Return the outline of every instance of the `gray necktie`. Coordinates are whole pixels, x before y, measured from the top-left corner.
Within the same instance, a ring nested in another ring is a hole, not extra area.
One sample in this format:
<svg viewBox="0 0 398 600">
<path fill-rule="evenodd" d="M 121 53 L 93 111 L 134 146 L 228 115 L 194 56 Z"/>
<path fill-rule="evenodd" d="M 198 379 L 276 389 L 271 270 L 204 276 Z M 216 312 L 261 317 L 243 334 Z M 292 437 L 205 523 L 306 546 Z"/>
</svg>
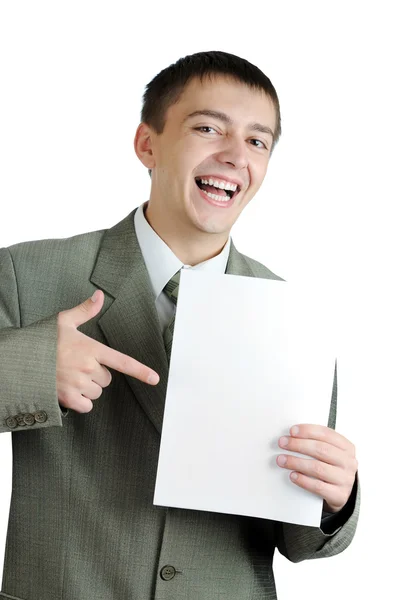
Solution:
<svg viewBox="0 0 398 600">
<path fill-rule="evenodd" d="M 175 305 L 177 305 L 178 294 L 181 270 L 179 270 L 169 281 L 166 285 L 163 290 Z M 171 350 L 172 346 L 173 336 L 175 321 L 175 313 L 167 326 L 163 334 L 165 346 L 168 362 L 170 362 Z"/>
</svg>

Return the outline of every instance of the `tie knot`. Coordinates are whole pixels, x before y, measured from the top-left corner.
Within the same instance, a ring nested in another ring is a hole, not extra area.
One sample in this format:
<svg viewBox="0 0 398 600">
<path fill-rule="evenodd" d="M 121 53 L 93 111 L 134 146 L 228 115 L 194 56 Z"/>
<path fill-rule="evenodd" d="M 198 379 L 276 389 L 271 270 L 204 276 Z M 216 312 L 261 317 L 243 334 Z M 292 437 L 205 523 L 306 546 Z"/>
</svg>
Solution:
<svg viewBox="0 0 398 600">
<path fill-rule="evenodd" d="M 180 276 L 181 271 L 179 270 L 168 282 L 164 288 L 164 291 L 175 305 L 177 304 L 178 292 L 179 288 Z"/>
</svg>

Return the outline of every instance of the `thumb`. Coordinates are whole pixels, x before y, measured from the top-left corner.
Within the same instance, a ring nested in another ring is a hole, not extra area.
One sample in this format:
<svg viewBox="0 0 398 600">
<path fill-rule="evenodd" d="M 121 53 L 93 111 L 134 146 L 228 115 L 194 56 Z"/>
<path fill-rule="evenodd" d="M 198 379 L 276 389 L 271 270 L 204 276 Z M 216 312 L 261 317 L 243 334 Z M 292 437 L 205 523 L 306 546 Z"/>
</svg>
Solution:
<svg viewBox="0 0 398 600">
<path fill-rule="evenodd" d="M 88 321 L 98 314 L 101 310 L 103 306 L 104 300 L 104 293 L 100 290 L 96 290 L 91 298 L 89 298 L 82 303 L 78 305 L 71 309 L 64 311 L 67 315 L 69 323 L 77 327 Z"/>
</svg>

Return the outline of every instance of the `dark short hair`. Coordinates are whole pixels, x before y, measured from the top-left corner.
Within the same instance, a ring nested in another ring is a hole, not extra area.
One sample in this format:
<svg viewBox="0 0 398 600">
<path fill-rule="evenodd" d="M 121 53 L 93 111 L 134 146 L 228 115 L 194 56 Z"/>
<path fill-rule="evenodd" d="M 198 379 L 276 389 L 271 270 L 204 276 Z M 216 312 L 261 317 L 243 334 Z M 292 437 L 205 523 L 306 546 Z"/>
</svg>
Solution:
<svg viewBox="0 0 398 600">
<path fill-rule="evenodd" d="M 141 121 L 152 127 L 158 135 L 164 131 L 167 109 L 178 101 L 188 83 L 195 78 L 203 79 L 213 75 L 224 75 L 244 84 L 253 89 L 264 91 L 272 101 L 276 112 L 276 128 L 271 150 L 271 154 L 281 134 L 281 120 L 279 100 L 275 89 L 269 78 L 257 67 L 248 61 L 235 55 L 220 51 L 211 51 L 192 54 L 180 59 L 175 63 L 159 72 L 147 85 L 143 97 L 143 104 L 141 112 Z"/>
</svg>

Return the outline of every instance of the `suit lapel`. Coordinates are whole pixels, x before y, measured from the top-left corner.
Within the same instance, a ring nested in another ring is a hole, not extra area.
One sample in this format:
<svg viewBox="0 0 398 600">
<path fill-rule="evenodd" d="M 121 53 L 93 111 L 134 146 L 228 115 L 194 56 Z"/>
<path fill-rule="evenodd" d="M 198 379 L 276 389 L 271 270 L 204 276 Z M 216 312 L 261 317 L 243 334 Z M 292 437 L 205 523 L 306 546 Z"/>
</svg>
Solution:
<svg viewBox="0 0 398 600">
<path fill-rule="evenodd" d="M 168 365 L 152 288 L 135 232 L 134 211 L 123 220 L 105 232 L 95 267 L 91 276 L 91 281 L 114 298 L 108 309 L 104 308 L 98 323 L 110 347 L 132 357 L 155 370 L 161 376 L 158 386 L 150 386 L 130 376 L 125 376 L 136 398 L 149 418 L 160 432 L 161 430 L 168 375 Z"/>
<path fill-rule="evenodd" d="M 125 376 L 137 400 L 158 431 L 161 432 L 168 376 L 168 364 L 153 292 L 148 274 L 135 232 L 134 211 L 116 225 L 105 231 L 96 263 L 90 281 L 108 294 L 101 316 L 98 323 L 110 347 L 132 357 L 155 370 L 161 376 L 158 386 L 149 386 L 130 376 Z M 244 255 L 240 254 L 231 241 L 230 253 L 225 273 L 253 277 L 255 275 Z"/>
</svg>

